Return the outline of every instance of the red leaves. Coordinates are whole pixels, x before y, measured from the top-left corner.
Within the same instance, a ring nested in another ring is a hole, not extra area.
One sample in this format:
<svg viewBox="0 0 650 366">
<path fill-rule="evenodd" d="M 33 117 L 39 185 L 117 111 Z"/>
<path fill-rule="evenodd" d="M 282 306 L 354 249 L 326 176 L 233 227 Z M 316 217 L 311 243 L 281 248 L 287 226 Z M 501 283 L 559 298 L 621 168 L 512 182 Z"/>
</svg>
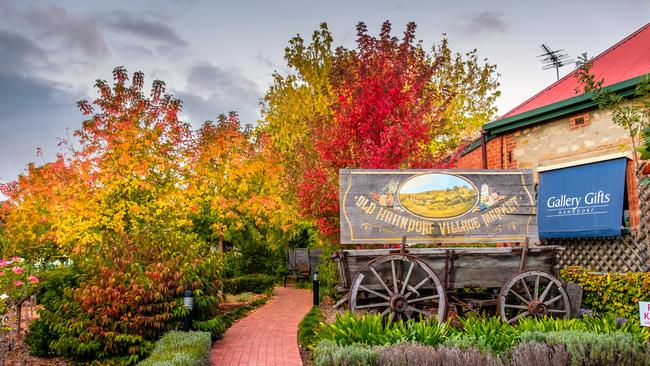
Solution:
<svg viewBox="0 0 650 366">
<path fill-rule="evenodd" d="M 337 101 L 333 109 L 333 122 L 317 126 L 313 134 L 319 161 L 312 164 L 313 168 L 306 171 L 298 188 L 303 212 L 317 219 L 317 224 L 325 235 L 335 235 L 338 231 L 338 168 L 380 168 L 431 167 L 435 160 L 423 147 L 428 144 L 435 128 L 442 118 L 435 108 L 437 95 L 431 91 L 430 82 L 437 65 L 415 43 L 415 24 L 409 23 L 401 41 L 390 35 L 391 25 L 386 21 L 382 26 L 379 38 L 368 35 L 366 24 L 360 23 L 357 27 L 357 42 L 358 48 L 356 52 L 337 52 L 335 60 L 334 73 L 341 79 L 335 86 L 334 94 Z"/>
</svg>

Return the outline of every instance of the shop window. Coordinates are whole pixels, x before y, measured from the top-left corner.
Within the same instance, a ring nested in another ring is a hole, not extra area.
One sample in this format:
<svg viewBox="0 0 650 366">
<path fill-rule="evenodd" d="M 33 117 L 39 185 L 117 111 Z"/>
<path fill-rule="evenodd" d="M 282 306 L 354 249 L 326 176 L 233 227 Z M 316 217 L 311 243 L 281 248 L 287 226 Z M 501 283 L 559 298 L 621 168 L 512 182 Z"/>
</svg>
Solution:
<svg viewBox="0 0 650 366">
<path fill-rule="evenodd" d="M 571 129 L 582 127 L 589 125 L 589 115 L 590 114 L 587 113 L 579 115 L 570 118 L 570 123 Z"/>
</svg>

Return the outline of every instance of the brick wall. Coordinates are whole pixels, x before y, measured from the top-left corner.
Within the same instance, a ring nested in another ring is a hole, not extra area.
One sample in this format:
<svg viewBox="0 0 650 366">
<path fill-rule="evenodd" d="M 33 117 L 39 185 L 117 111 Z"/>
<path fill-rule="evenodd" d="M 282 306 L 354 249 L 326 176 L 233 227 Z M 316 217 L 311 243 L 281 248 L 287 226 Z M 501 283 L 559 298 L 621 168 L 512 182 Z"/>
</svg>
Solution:
<svg viewBox="0 0 650 366">
<path fill-rule="evenodd" d="M 487 169 L 513 169 L 518 167 L 514 152 L 516 145 L 516 140 L 511 133 L 506 135 L 501 135 L 491 140 L 486 143 L 487 157 Z M 474 169 L 483 169 L 482 147 L 480 146 L 464 156 L 460 157 L 456 165 L 457 168 Z"/>
</svg>

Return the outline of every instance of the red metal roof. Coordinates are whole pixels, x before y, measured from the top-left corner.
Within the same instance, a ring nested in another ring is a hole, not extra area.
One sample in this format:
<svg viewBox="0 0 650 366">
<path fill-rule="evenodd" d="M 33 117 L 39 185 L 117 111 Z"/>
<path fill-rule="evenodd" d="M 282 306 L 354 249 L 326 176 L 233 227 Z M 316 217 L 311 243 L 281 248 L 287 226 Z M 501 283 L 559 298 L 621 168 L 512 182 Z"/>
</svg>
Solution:
<svg viewBox="0 0 650 366">
<path fill-rule="evenodd" d="M 604 79 L 603 87 L 650 73 L 650 22 L 638 30 L 594 58 L 592 72 L 598 80 Z M 576 96 L 575 91 L 579 81 L 574 76 L 576 69 L 570 73 L 513 109 L 499 118 L 501 119 L 529 111 L 567 99 Z"/>
</svg>

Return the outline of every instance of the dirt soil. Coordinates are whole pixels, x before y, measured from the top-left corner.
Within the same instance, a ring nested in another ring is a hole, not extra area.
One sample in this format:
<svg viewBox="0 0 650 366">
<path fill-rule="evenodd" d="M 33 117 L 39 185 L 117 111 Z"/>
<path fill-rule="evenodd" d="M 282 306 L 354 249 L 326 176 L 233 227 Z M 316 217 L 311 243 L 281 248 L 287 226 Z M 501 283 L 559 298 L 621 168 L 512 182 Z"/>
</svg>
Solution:
<svg viewBox="0 0 650 366">
<path fill-rule="evenodd" d="M 24 342 L 25 334 L 30 320 L 34 320 L 39 317 L 34 310 L 32 318 L 26 315 L 31 314 L 29 307 L 25 306 L 23 309 L 21 321 L 21 330 L 20 335 L 14 332 L 14 346 L 12 350 L 6 352 L 4 361 L 4 365 L 9 366 L 21 366 L 25 365 L 42 366 L 46 365 L 59 366 L 66 365 L 68 364 L 66 360 L 61 358 L 45 358 L 30 356 L 28 347 Z M 5 337 L 5 341 L 8 342 L 9 337 L 8 332 Z"/>
</svg>

